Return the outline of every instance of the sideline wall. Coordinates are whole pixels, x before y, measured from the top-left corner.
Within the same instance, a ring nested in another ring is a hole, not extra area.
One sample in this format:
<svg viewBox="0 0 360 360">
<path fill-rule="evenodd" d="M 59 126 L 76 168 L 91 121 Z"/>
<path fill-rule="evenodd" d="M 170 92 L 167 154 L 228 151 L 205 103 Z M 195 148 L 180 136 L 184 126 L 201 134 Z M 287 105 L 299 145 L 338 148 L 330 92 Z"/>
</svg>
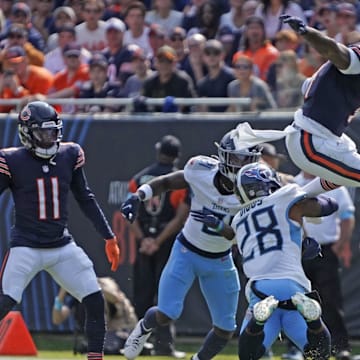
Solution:
<svg viewBox="0 0 360 360">
<path fill-rule="evenodd" d="M 254 128 L 281 129 L 292 121 L 291 113 L 256 116 L 244 116 L 235 118 L 226 115 L 189 117 L 179 117 L 170 113 L 168 119 L 161 116 L 114 116 L 110 119 L 89 117 L 85 118 L 64 117 L 64 140 L 78 142 L 85 149 L 86 161 L 85 169 L 89 183 L 119 239 L 122 252 L 120 269 L 112 274 L 104 252 L 104 242 L 81 212 L 73 199 L 70 203 L 70 216 L 69 227 L 79 245 L 83 247 L 93 261 L 98 276 L 114 276 L 121 287 L 131 298 L 132 294 L 131 268 L 136 255 L 135 242 L 118 210 L 120 203 L 127 197 L 126 183 L 132 175 L 153 161 L 155 157 L 154 145 L 163 135 L 172 134 L 180 138 L 183 144 L 182 155 L 180 164 L 181 168 L 189 157 L 199 154 L 209 155 L 217 153 L 213 141 L 219 141 L 224 133 L 237 125 L 241 121 L 249 121 Z M 22 312 L 29 329 L 33 331 L 67 331 L 73 328 L 72 320 L 58 327 L 51 325 L 51 309 L 58 287 L 46 273 L 40 273 L 25 291 L 22 304 L 18 307 Z M 353 239 L 353 265 L 350 270 L 344 270 L 342 274 L 344 290 L 346 319 L 351 337 L 360 337 L 360 261 L 358 245 L 359 215 L 357 210 L 357 225 Z M 178 334 L 204 334 L 210 326 L 209 314 L 196 284 L 187 298 L 184 312 L 177 324 Z M 13 205 L 10 194 L 6 192 L 0 198 L 0 255 L 2 260 L 6 251 L 12 219 Z M 17 127 L 15 118 L 3 115 L 0 119 L 0 147 L 18 146 Z M 360 145 L 360 121 L 354 121 L 348 134 Z M 298 169 L 289 161 L 280 169 L 295 175 Z M 274 143 L 280 152 L 285 153 L 283 140 Z M 355 206 L 360 200 L 358 192 L 354 190 Z"/>
</svg>

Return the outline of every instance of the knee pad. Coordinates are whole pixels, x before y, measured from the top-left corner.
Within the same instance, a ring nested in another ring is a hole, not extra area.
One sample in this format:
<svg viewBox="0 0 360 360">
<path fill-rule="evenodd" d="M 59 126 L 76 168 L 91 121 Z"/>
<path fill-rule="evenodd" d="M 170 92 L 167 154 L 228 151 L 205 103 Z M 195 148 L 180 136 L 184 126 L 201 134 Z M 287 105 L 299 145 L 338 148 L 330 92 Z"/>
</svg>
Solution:
<svg viewBox="0 0 360 360">
<path fill-rule="evenodd" d="M 2 320 L 16 304 L 16 301 L 9 296 L 8 295 L 0 294 L 0 320 Z"/>
</svg>

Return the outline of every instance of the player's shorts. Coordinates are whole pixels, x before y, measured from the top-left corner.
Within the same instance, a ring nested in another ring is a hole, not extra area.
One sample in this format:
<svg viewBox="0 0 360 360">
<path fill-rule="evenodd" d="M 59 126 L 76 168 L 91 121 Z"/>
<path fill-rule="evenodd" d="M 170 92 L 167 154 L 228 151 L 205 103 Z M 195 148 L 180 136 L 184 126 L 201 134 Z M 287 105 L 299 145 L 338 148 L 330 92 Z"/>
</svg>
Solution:
<svg viewBox="0 0 360 360">
<path fill-rule="evenodd" d="M 188 249 L 177 240 L 174 244 L 168 261 L 162 273 L 159 286 L 158 305 L 159 310 L 174 320 L 180 317 L 183 310 L 184 302 L 186 296 L 195 279 L 198 278 L 201 290 L 204 296 L 208 306 L 212 320 L 213 325 L 223 330 L 230 331 L 234 331 L 236 327 L 236 315 L 240 285 L 237 271 L 233 262 L 231 254 L 229 254 L 217 259 L 204 257 Z"/>
<path fill-rule="evenodd" d="M 360 187 L 360 156 L 357 152 L 355 143 L 345 134 L 340 137 L 336 136 L 329 130 L 320 124 L 309 118 L 303 116 L 302 111 L 298 110 L 295 114 L 295 120 L 293 125 L 289 125 L 296 131 L 289 131 L 286 137 L 286 144 L 289 155 L 292 161 L 302 170 L 339 185 Z"/>
<path fill-rule="evenodd" d="M 1 284 L 3 293 L 9 296 L 18 302 L 21 301 L 23 291 L 30 282 L 40 271 L 44 270 L 48 272 L 57 283 L 78 300 L 81 301 L 84 297 L 100 290 L 95 273 L 93 268 L 93 264 L 82 248 L 72 242 L 62 247 L 54 248 L 43 248 L 15 247 L 11 248 L 3 265 L 2 283 Z"/>
</svg>

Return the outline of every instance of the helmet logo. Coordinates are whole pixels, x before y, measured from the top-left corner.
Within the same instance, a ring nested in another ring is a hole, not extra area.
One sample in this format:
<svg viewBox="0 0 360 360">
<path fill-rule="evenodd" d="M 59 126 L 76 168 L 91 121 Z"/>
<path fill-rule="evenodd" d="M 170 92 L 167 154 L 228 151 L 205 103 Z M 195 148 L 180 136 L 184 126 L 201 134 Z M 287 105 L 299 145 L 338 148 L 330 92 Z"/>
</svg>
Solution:
<svg viewBox="0 0 360 360">
<path fill-rule="evenodd" d="M 272 176 L 271 170 L 266 168 L 250 168 L 244 172 L 244 176 L 245 175 L 251 178 L 255 178 L 258 180 L 266 182 L 270 182 L 271 181 L 273 177 Z"/>
<path fill-rule="evenodd" d="M 20 119 L 24 121 L 28 121 L 30 119 L 31 115 L 31 111 L 29 107 L 27 105 L 22 111 L 20 114 Z"/>
</svg>

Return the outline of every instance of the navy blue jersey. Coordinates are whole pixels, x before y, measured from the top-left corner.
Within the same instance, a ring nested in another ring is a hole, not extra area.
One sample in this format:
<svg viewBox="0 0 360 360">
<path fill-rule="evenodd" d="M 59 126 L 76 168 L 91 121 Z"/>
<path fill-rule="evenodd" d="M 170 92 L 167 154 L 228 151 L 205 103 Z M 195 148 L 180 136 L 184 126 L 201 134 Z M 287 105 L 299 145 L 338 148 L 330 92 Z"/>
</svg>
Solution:
<svg viewBox="0 0 360 360">
<path fill-rule="evenodd" d="M 84 153 L 79 144 L 71 143 L 61 143 L 57 154 L 53 161 L 36 157 L 24 147 L 0 149 L 0 195 L 7 187 L 11 190 L 15 204 L 15 225 L 12 231 L 11 240 L 11 246 L 48 247 L 56 247 L 64 245 L 73 239 L 67 230 L 68 216 L 68 196 L 71 189 L 84 214 L 91 220 L 104 239 L 108 239 L 114 236 L 101 210 L 98 205 L 94 195 L 89 188 L 83 170 L 85 160 Z"/>
<path fill-rule="evenodd" d="M 313 76 L 310 84 L 306 92 L 303 107 L 303 114 L 319 123 L 338 136 L 342 134 L 348 125 L 348 118 L 354 113 L 356 109 L 360 107 L 360 74 L 349 75 L 341 72 L 330 62 L 326 62 Z"/>
</svg>

